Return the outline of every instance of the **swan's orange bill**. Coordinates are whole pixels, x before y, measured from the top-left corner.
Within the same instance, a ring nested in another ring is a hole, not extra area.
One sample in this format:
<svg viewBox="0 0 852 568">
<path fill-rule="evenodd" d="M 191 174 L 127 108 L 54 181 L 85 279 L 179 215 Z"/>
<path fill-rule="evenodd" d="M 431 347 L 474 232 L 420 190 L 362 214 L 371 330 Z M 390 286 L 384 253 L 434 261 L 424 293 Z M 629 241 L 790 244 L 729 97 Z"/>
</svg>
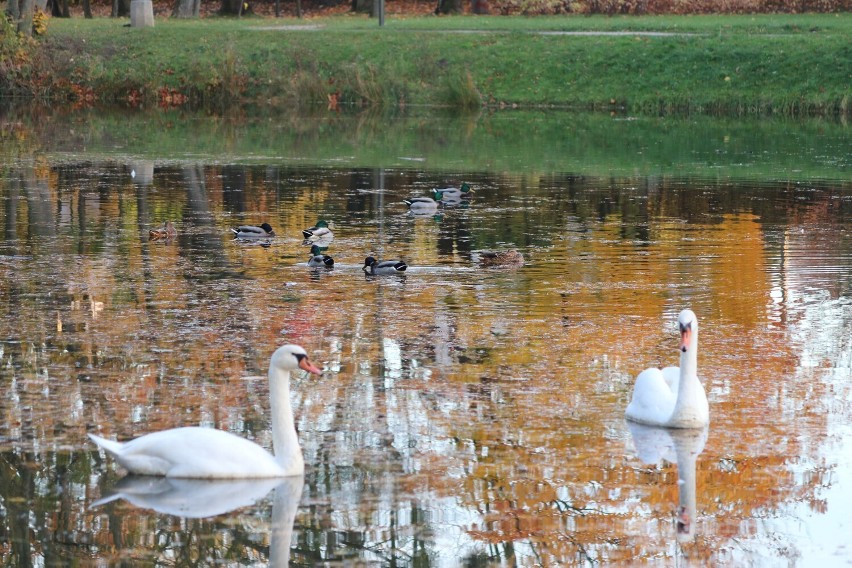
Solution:
<svg viewBox="0 0 852 568">
<path fill-rule="evenodd" d="M 691 327 L 686 327 L 681 329 L 681 339 L 679 348 L 681 352 L 686 352 L 689 346 L 692 332 Z"/>
<path fill-rule="evenodd" d="M 311 363 L 307 357 L 302 357 L 299 362 L 299 367 L 308 372 L 315 374 L 320 375 L 322 374 L 321 370 Z"/>
</svg>

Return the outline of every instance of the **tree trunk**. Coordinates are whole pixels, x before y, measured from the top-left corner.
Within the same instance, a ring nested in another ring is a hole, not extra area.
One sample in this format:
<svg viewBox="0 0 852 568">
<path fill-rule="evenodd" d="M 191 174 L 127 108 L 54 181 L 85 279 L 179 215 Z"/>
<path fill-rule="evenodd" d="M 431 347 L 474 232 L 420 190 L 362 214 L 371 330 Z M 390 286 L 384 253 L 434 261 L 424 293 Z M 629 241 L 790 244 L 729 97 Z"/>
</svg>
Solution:
<svg viewBox="0 0 852 568">
<path fill-rule="evenodd" d="M 83 0 L 82 5 L 83 3 L 84 17 L 84 18 L 88 19 L 92 19 L 93 17 L 91 10 L 90 1 L 90 0 Z"/>
<path fill-rule="evenodd" d="M 130 13 L 130 0 L 113 0 L 113 7 L 111 17 L 128 17 Z"/>
<path fill-rule="evenodd" d="M 31 37 L 32 35 L 33 16 L 35 4 L 35 0 L 8 0 L 6 8 L 6 13 L 9 18 L 15 25 L 16 31 L 23 35 Z"/>
<path fill-rule="evenodd" d="M 5 12 L 9 20 L 13 22 L 17 20 L 20 12 L 20 8 L 17 0 L 8 0 Z"/>
<path fill-rule="evenodd" d="M 371 18 L 378 18 L 381 26 L 383 23 L 383 13 L 382 15 L 383 4 L 382 0 L 373 0 L 370 15 Z"/>
<path fill-rule="evenodd" d="M 176 0 L 172 12 L 172 17 L 183 18 L 198 18 L 200 13 L 200 0 Z"/>
<path fill-rule="evenodd" d="M 434 13 L 439 14 L 459 14 L 463 12 L 462 7 L 461 0 L 438 0 L 438 3 Z"/>
<path fill-rule="evenodd" d="M 482 15 L 489 14 L 490 10 L 489 4 L 488 0 L 471 0 L 471 9 L 472 13 Z"/>
<path fill-rule="evenodd" d="M 372 13 L 373 9 L 373 0 L 352 0 L 352 11 L 359 13 Z"/>
<path fill-rule="evenodd" d="M 248 0 L 221 0 L 220 15 L 232 15 L 237 16 L 251 11 Z"/>
</svg>

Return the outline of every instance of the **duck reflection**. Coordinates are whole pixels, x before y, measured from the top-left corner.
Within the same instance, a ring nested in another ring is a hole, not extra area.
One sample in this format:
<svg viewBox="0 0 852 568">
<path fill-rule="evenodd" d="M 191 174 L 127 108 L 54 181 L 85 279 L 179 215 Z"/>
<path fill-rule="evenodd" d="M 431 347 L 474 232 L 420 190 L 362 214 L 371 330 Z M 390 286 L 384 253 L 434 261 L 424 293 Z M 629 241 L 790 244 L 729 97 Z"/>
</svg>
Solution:
<svg viewBox="0 0 852 568">
<path fill-rule="evenodd" d="M 254 505 L 274 490 L 269 557 L 269 567 L 288 567 L 294 522 L 301 498 L 304 482 L 304 476 L 265 479 L 221 480 L 182 479 L 130 475 L 119 480 L 114 486 L 107 490 L 109 494 L 92 504 L 91 509 L 122 498 L 137 507 L 179 517 L 201 519 L 225 514 L 239 508 Z"/>
<path fill-rule="evenodd" d="M 645 464 L 658 464 L 663 460 L 677 464 L 679 501 L 676 518 L 677 540 L 682 543 L 691 540 L 695 535 L 696 503 L 696 463 L 698 455 L 703 451 L 708 435 L 708 427 L 697 429 L 671 429 L 649 426 L 627 421 L 631 433 L 638 458 Z"/>
</svg>

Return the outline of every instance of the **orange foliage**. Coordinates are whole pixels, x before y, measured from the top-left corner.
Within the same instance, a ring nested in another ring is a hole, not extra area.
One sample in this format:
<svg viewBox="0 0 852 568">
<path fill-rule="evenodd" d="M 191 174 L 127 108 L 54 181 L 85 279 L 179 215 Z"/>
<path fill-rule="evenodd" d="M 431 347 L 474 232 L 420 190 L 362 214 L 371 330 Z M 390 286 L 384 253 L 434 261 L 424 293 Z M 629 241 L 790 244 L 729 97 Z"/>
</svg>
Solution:
<svg viewBox="0 0 852 568">
<path fill-rule="evenodd" d="M 646 366 L 676 363 L 674 316 L 688 299 L 702 320 L 699 366 L 715 418 L 697 469 L 699 538 L 688 545 L 694 558 L 713 564 L 726 543 L 749 533 L 748 519 L 792 501 L 807 503 L 817 512 L 826 506 L 815 493 L 830 473 L 814 453 L 828 430 L 822 405 L 832 394 L 824 381 L 799 382 L 796 345 L 786 334 L 794 321 L 768 331 L 766 305 L 772 288 L 770 258 L 758 218 L 745 214 L 688 222 L 679 220 L 665 179 L 648 199 L 651 233 L 643 244 L 623 237 L 624 218 L 616 212 L 588 222 L 586 232 L 566 231 L 524 269 L 512 273 L 451 270 L 465 261 L 458 253 L 439 254 L 448 224 L 406 218 L 403 210 L 388 204 L 388 223 L 406 223 L 403 237 L 381 235 L 377 226 L 345 227 L 335 235 L 336 261 L 348 268 L 317 274 L 295 264 L 306 257 L 299 233 L 348 188 L 346 178 L 290 183 L 287 207 L 276 208 L 276 195 L 259 169 L 243 170 L 230 182 L 225 167 L 186 168 L 167 201 L 173 219 L 190 210 L 187 187 L 203 196 L 211 234 L 201 258 L 227 277 L 213 279 L 177 244 L 149 243 L 146 202 L 78 186 L 60 195 L 57 180 L 40 168 L 35 176 L 51 189 L 42 195 L 52 211 L 85 212 L 86 227 L 124 223 L 120 245 L 105 254 L 89 254 L 87 238 L 55 245 L 76 262 L 56 268 L 56 278 L 67 285 L 45 322 L 45 307 L 24 304 L 12 319 L 31 343 L 18 354 L 20 406 L 5 405 L 3 420 L 10 437 L 50 439 L 60 430 L 77 446 L 94 424 L 102 435 L 125 439 L 151 430 L 202 423 L 225 428 L 254 423 L 263 442 L 268 421 L 264 373 L 272 348 L 286 341 L 301 342 L 330 373 L 318 379 L 294 379 L 301 435 L 323 444 L 314 424 L 349 435 L 339 448 L 340 460 L 363 464 L 393 454 L 403 491 L 445 497 L 479 517 L 463 530 L 484 543 L 526 542 L 550 565 L 587 558 L 624 562 L 667 548 L 678 491 L 675 465 L 643 466 L 633 456 L 623 417 L 635 374 Z M 226 227 L 238 223 L 225 199 L 238 188 L 248 222 L 270 221 L 279 236 L 271 248 L 230 243 Z M 442 267 L 447 271 L 411 273 L 405 280 L 365 280 L 357 270 L 366 251 L 380 248 L 419 267 Z M 50 397 L 63 409 L 85 400 L 84 412 L 58 414 L 39 402 L 49 380 L 40 374 L 40 343 L 51 344 L 53 368 L 72 374 L 50 383 Z M 530 229 L 524 210 L 504 221 L 521 235 Z M 26 272 L 6 276 L 25 292 L 39 281 Z M 786 431 L 793 422 L 809 431 L 808 443 Z M 804 483 L 793 477 L 799 458 L 812 476 Z M 539 180 L 532 174 L 522 181 L 532 188 Z M 37 414 L 24 420 L 20 407 Z"/>
</svg>

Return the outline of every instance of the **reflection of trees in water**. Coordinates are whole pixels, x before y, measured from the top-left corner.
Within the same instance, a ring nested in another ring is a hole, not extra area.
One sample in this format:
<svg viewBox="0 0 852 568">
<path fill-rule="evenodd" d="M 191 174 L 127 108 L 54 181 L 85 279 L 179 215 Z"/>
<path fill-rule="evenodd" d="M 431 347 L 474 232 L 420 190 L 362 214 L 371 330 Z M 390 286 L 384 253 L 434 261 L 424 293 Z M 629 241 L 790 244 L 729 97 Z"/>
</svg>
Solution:
<svg viewBox="0 0 852 568">
<path fill-rule="evenodd" d="M 93 473 L 110 469 L 90 450 L 54 454 L 42 447 L 84 448 L 84 431 L 98 427 L 120 438 L 176 425 L 202 423 L 230 429 L 264 443 L 268 423 L 263 382 L 242 380 L 260 368 L 272 346 L 296 338 L 342 369 L 318 381 L 298 383 L 300 430 L 312 465 L 296 550 L 309 562 L 321 558 L 402 560 L 436 554 L 435 534 L 448 527 L 435 517 L 434 501 L 478 515 L 456 527 L 470 559 L 537 555 L 550 562 L 632 558 L 667 550 L 664 535 L 645 535 L 647 526 L 665 527 L 675 502 L 676 472 L 670 465 L 644 469 L 624 467 L 617 420 L 601 413 L 622 403 L 619 381 L 637 356 L 669 358 L 668 339 L 656 319 L 670 301 L 691 297 L 675 285 L 665 295 L 633 286 L 631 249 L 638 245 L 667 267 L 662 274 L 639 264 L 662 287 L 680 282 L 668 269 L 681 252 L 675 244 L 684 234 L 728 252 L 708 260 L 693 249 L 688 275 L 712 293 L 704 306 L 722 325 L 715 340 L 717 401 L 725 447 L 712 438 L 696 480 L 715 500 L 702 496 L 704 530 L 694 545 L 697 558 L 714 560 L 717 540 L 737 538 L 757 512 L 793 500 L 821 510 L 816 488 L 831 483 L 831 467 L 819 465 L 818 449 L 827 427 L 823 406 L 832 391 L 817 381 L 808 383 L 808 397 L 765 375 L 749 376 L 742 365 L 753 353 L 741 337 L 765 321 L 761 272 L 773 272 L 765 252 L 781 250 L 784 235 L 762 233 L 761 226 L 822 207 L 831 220 L 839 213 L 829 189 L 749 188 L 662 178 L 590 180 L 572 175 L 472 176 L 478 190 L 469 209 L 448 209 L 438 225 L 427 224 L 415 242 L 402 200 L 416 181 L 417 189 L 443 183 L 443 176 L 411 172 L 384 172 L 384 241 L 378 234 L 375 172 L 280 168 L 226 173 L 218 166 L 163 167 L 148 187 L 134 187 L 120 167 L 63 167 L 61 188 L 37 174 L 19 176 L 1 186 L 7 254 L 24 257 L 2 259 L 3 429 L 7 451 L 1 492 L 16 511 L 0 521 L 24 566 L 56 553 L 55 534 L 64 535 L 62 552 L 70 557 L 119 545 L 149 553 L 151 533 L 161 540 L 160 552 L 190 541 L 187 560 L 264 558 L 256 530 L 219 521 L 176 521 L 134 512 L 102 526 L 86 508 Z M 342 225 L 337 250 L 356 259 L 375 242 L 439 263 L 445 256 L 500 243 L 565 248 L 553 277 L 536 263 L 514 276 L 442 274 L 437 287 L 424 277 L 368 283 L 338 271 L 316 283 L 283 256 L 304 250 L 286 243 L 321 213 Z M 269 250 L 232 246 L 224 234 L 235 214 L 268 214 L 284 237 Z M 778 339 L 763 339 L 774 378 L 787 376 L 796 363 Z M 171 244 L 146 242 L 146 228 L 166 217 L 181 220 L 179 237 Z M 625 310 L 649 320 L 630 328 L 636 335 L 613 345 L 611 318 Z M 766 421 L 780 411 L 809 432 L 809 448 L 792 439 L 779 449 L 785 425 Z M 604 353 L 620 357 L 606 382 L 586 362 Z M 806 483 L 792 476 L 786 456 L 805 454 L 811 462 Z M 20 518 L 37 518 L 31 534 L 12 526 Z M 566 242 L 599 261 L 581 263 Z M 227 533 L 232 546 L 221 550 L 215 536 Z M 753 290 L 729 286 L 738 274 Z M 730 211 L 760 212 L 761 218 L 728 215 Z M 724 437 L 725 429 L 751 435 Z"/>
</svg>

